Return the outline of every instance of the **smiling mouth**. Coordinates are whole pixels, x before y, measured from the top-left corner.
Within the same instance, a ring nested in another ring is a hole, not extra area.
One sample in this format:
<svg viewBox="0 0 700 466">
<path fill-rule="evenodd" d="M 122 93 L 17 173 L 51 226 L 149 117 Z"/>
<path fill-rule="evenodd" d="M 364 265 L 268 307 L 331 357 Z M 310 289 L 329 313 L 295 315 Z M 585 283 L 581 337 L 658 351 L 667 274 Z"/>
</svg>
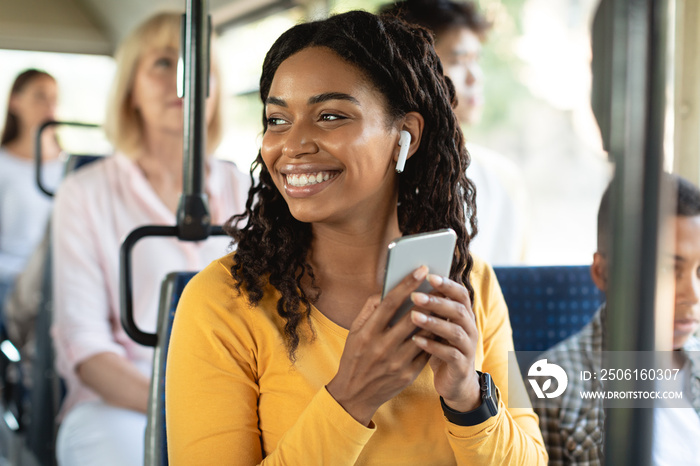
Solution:
<svg viewBox="0 0 700 466">
<path fill-rule="evenodd" d="M 298 174 L 286 174 L 285 176 L 287 185 L 295 187 L 304 187 L 318 184 L 331 179 L 337 176 L 337 172 L 321 171 L 321 172 Z"/>
</svg>

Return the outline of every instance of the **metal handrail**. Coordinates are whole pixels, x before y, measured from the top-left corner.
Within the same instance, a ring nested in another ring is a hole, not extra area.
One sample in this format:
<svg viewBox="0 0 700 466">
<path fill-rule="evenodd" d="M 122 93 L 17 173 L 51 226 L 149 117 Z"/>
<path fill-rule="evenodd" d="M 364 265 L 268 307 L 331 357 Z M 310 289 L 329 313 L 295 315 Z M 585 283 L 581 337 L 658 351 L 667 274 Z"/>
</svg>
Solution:
<svg viewBox="0 0 700 466">
<path fill-rule="evenodd" d="M 87 128 L 99 128 L 101 125 L 78 122 L 49 120 L 40 125 L 37 131 L 35 138 L 34 164 L 35 172 L 35 179 L 38 189 L 51 198 L 55 193 L 45 186 L 43 182 L 43 178 L 42 174 L 43 170 L 42 145 L 41 138 L 42 132 L 47 128 L 53 126 L 69 126 Z"/>
<path fill-rule="evenodd" d="M 131 253 L 136 243 L 140 240 L 147 237 L 175 237 L 183 240 L 183 235 L 178 226 L 159 226 L 151 225 L 141 227 L 132 231 L 123 242 L 120 252 L 120 292 L 122 308 L 121 317 L 123 326 L 127 334 L 135 341 L 145 346 L 155 347 L 158 343 L 158 334 L 146 332 L 140 329 L 134 320 L 133 303 L 133 282 L 131 274 Z M 226 234 L 221 226 L 211 226 L 206 233 L 205 238 L 209 236 L 225 236 Z"/>
</svg>

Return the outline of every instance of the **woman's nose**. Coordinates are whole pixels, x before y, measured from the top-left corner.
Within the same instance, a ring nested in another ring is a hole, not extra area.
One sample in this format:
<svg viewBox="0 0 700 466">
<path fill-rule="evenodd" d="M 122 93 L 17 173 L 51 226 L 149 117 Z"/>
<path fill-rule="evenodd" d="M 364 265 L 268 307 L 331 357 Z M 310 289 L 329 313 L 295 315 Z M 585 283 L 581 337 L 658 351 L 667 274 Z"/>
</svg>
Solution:
<svg viewBox="0 0 700 466">
<path fill-rule="evenodd" d="M 297 158 L 307 154 L 317 153 L 318 149 L 312 129 L 308 128 L 305 124 L 297 123 L 292 125 L 286 135 L 282 150 L 283 155 L 290 158 Z"/>
</svg>

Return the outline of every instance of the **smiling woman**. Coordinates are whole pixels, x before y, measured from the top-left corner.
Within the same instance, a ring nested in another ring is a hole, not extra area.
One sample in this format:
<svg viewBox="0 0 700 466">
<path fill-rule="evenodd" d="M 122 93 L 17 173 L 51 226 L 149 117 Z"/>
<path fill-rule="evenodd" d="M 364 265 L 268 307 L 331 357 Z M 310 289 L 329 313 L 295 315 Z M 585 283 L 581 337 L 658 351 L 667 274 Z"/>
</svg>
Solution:
<svg viewBox="0 0 700 466">
<path fill-rule="evenodd" d="M 191 280 L 181 299 L 170 343 L 166 381 L 166 406 L 170 463 L 347 465 L 358 464 L 545 464 L 546 454 L 532 409 L 507 409 L 508 394 L 525 393 L 521 382 L 507 379 L 507 357 L 513 346 L 506 308 L 491 268 L 470 256 L 467 223 L 473 227 L 474 188 L 464 173 L 469 160 L 452 106 L 455 89 L 444 75 L 428 33 L 397 20 L 361 12 L 352 12 L 293 27 L 279 38 L 266 57 L 261 78 L 261 99 L 265 106 L 263 144 L 256 163 L 260 170 L 259 180 L 250 190 L 245 214 L 232 217 L 227 230 L 238 244 L 237 252 L 216 261 Z M 431 275 L 424 265 L 412 272 L 381 301 L 381 278 L 388 243 L 396 237 L 450 227 L 459 235 L 450 276 Z M 404 172 L 396 171 L 401 132 L 411 135 Z M 415 309 L 392 326 L 388 323 L 401 303 L 410 296 Z M 415 291 L 426 278 L 437 292 L 429 295 Z"/>
</svg>

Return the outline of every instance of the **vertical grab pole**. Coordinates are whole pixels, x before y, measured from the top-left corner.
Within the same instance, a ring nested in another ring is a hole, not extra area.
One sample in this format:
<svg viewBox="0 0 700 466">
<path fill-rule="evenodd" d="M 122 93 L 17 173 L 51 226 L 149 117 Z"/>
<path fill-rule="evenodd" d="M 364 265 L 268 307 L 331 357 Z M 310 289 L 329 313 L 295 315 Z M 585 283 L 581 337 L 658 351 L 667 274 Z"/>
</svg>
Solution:
<svg viewBox="0 0 700 466">
<path fill-rule="evenodd" d="M 663 142 L 665 106 L 665 55 L 668 0 L 603 0 L 599 8 L 607 8 L 612 41 L 610 123 L 610 153 L 615 162 L 615 177 L 612 187 L 611 223 L 613 232 L 608 300 L 606 349 L 613 354 L 618 351 L 636 351 L 636 363 L 641 362 L 640 351 L 655 351 L 657 342 L 655 325 L 658 261 L 662 203 Z M 606 409 L 605 442 L 605 465 L 650 465 L 653 423 L 652 410 L 635 408 Z M 610 383 L 613 390 L 650 390 L 650 382 L 630 380 Z"/>
<path fill-rule="evenodd" d="M 176 226 L 144 225 L 132 231 L 123 242 L 120 251 L 120 273 L 121 321 L 126 332 L 134 341 L 147 346 L 156 346 L 159 336 L 141 331 L 136 324 L 133 311 L 133 297 L 131 267 L 131 255 L 136 243 L 146 237 L 172 237 L 182 241 L 202 241 L 213 235 L 225 236 L 222 226 L 212 226 L 206 194 L 204 194 L 206 132 L 205 107 L 208 88 L 209 62 L 208 58 L 210 21 L 209 22 L 207 0 L 187 0 L 187 9 L 183 19 L 181 31 L 181 52 L 184 56 L 184 68 L 178 62 L 178 71 L 184 70 L 184 76 L 178 76 L 178 95 L 184 95 L 183 191 L 178 208 Z"/>
<path fill-rule="evenodd" d="M 209 68 L 210 26 L 208 11 L 208 0 L 187 0 L 183 26 L 183 38 L 182 51 L 184 58 L 184 74 L 183 78 L 184 102 L 183 163 L 183 191 L 178 208 L 177 221 L 181 238 L 192 240 L 204 239 L 208 236 L 211 221 L 206 194 L 204 192 L 206 153 L 206 100 L 209 89 Z"/>
</svg>

